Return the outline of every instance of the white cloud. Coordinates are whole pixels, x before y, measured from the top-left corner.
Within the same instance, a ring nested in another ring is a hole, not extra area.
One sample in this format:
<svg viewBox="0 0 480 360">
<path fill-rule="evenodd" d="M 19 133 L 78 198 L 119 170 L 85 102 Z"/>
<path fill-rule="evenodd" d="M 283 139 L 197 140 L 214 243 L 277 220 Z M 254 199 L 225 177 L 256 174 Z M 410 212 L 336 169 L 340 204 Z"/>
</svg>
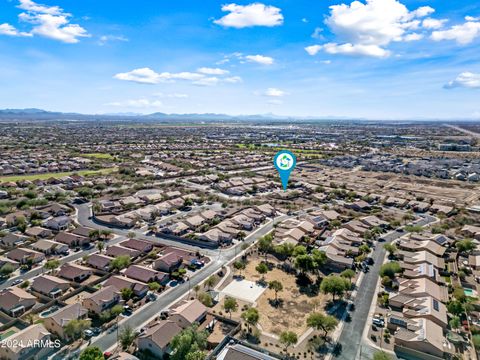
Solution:
<svg viewBox="0 0 480 360">
<path fill-rule="evenodd" d="M 460 25 L 455 25 L 446 30 L 438 30 L 431 33 L 431 39 L 435 41 L 450 40 L 455 40 L 459 45 L 464 45 L 468 44 L 472 42 L 478 37 L 480 37 L 480 23 L 476 18 L 468 17 L 471 19 Z"/>
<path fill-rule="evenodd" d="M 420 7 L 411 13 L 412 16 L 415 17 L 424 17 L 429 15 L 435 12 L 435 9 L 429 6 L 424 6 Z"/>
<path fill-rule="evenodd" d="M 102 46 L 110 42 L 114 41 L 127 42 L 129 41 L 129 39 L 121 35 L 117 36 L 118 35 L 104 35 L 99 38 L 98 44 Z"/>
<path fill-rule="evenodd" d="M 424 38 L 424 35 L 419 33 L 410 33 L 412 34 L 408 34 L 402 39 L 407 42 L 413 41 L 417 41 L 420 40 Z"/>
<path fill-rule="evenodd" d="M 19 20 L 31 24 L 33 28 L 28 32 L 20 32 L 13 26 L 9 24 L 2 24 L 0 30 L 0 34 L 14 36 L 30 36 L 37 35 L 67 43 L 77 43 L 81 37 L 89 37 L 87 30 L 77 24 L 70 24 L 71 14 L 64 12 L 64 10 L 58 6 L 49 6 L 36 3 L 30 0 L 20 0 L 18 8 L 25 11 L 19 14 Z"/>
<path fill-rule="evenodd" d="M 465 15 L 465 20 L 468 21 L 480 21 L 480 17 L 466 16 Z"/>
<path fill-rule="evenodd" d="M 230 13 L 215 21 L 213 23 L 227 27 L 241 28 L 257 26 L 262 26 L 271 27 L 281 25 L 283 24 L 283 16 L 281 13 L 281 9 L 273 6 L 268 6 L 261 3 L 254 3 L 244 6 L 231 3 L 222 6 L 221 11 Z"/>
<path fill-rule="evenodd" d="M 322 34 L 323 30 L 322 28 L 318 27 L 316 27 L 314 31 L 311 36 L 311 37 L 316 39 L 323 40 L 323 38 L 324 38 Z"/>
<path fill-rule="evenodd" d="M 311 54 L 315 55 L 315 50 L 318 54 L 318 51 L 323 50 L 329 54 L 340 54 L 354 56 L 366 56 L 380 58 L 384 58 L 390 56 L 390 51 L 386 50 L 380 46 L 374 45 L 353 44 L 349 43 L 340 44 L 334 43 L 329 43 L 322 45 L 318 48 L 310 49 Z"/>
<path fill-rule="evenodd" d="M 448 23 L 448 19 L 439 19 L 427 18 L 422 21 L 422 27 L 426 28 L 427 29 L 440 29 L 447 21 Z"/>
<path fill-rule="evenodd" d="M 140 98 L 142 99 L 134 99 L 122 101 L 107 103 L 103 105 L 110 106 L 119 107 L 140 108 L 159 108 L 164 106 L 164 104 L 159 100 L 152 100 L 144 98 Z"/>
<path fill-rule="evenodd" d="M 34 25 L 31 31 L 32 34 L 37 35 L 67 43 L 78 43 L 80 37 L 88 37 L 90 36 L 84 28 L 77 24 L 70 24 L 69 21 L 70 14 L 54 15 L 46 13 L 44 14 L 29 14 L 23 13 L 19 15 L 21 20 L 28 22 Z"/>
<path fill-rule="evenodd" d="M 433 8 L 425 6 L 410 12 L 407 7 L 398 0 L 366 0 L 366 2 L 354 1 L 349 4 L 342 4 L 330 6 L 330 14 L 324 22 L 338 39 L 338 42 L 332 42 L 322 45 L 313 45 L 304 49 L 311 55 L 315 55 L 321 50 L 331 54 L 338 54 L 368 56 L 380 58 L 389 56 L 390 52 L 386 47 L 393 42 L 418 40 L 419 35 L 414 32 L 420 27 L 422 18 L 434 12 Z"/>
<path fill-rule="evenodd" d="M 218 76 L 211 76 L 204 73 L 196 72 L 183 72 L 175 73 L 165 72 L 159 73 L 149 68 L 139 68 L 128 72 L 120 73 L 114 75 L 114 78 L 120 80 L 134 82 L 142 84 L 156 84 L 168 82 L 173 82 L 177 80 L 191 81 L 193 85 L 208 86 L 212 86 L 221 83 L 237 83 L 243 80 L 237 76 L 229 77 L 224 77 L 220 76 L 228 73 L 229 72 L 220 74 L 217 70 Z M 214 70 L 216 69 L 204 68 L 198 69 L 213 73 L 209 70 Z"/>
<path fill-rule="evenodd" d="M 260 55 L 248 55 L 244 57 L 246 58 L 245 59 L 250 62 L 253 62 L 264 65 L 271 65 L 274 63 L 274 59 L 271 57 Z"/>
<path fill-rule="evenodd" d="M 3 23 L 5 24 L 0 24 L 0 35 L 15 36 L 19 36 L 28 37 L 33 36 L 29 33 L 23 32 L 18 31 L 15 27 L 7 23 Z"/>
<path fill-rule="evenodd" d="M 460 74 L 459 74 L 455 80 L 451 81 L 443 87 L 449 89 L 455 88 L 459 87 L 475 89 L 480 89 L 480 74 L 478 74 L 470 72 L 464 72 Z"/>
<path fill-rule="evenodd" d="M 305 46 L 305 50 L 309 55 L 313 56 L 317 54 L 317 53 L 321 51 L 322 47 L 322 45 L 314 45 L 306 47 Z"/>
<path fill-rule="evenodd" d="M 198 69 L 197 68 L 197 72 L 208 75 L 224 75 L 229 73 L 229 71 L 218 68 L 213 68 L 203 67 Z"/>
<path fill-rule="evenodd" d="M 160 74 L 156 73 L 156 72 L 149 68 L 139 68 L 133 70 L 129 72 L 114 74 L 114 78 L 119 80 L 130 81 L 145 84 L 156 84 L 160 82 Z"/>
<path fill-rule="evenodd" d="M 30 0 L 19 0 L 20 4 L 17 7 L 23 10 L 34 13 L 38 13 L 54 15 L 58 15 L 63 14 L 63 9 L 62 9 L 58 6 L 50 6 L 38 4 Z"/>
<path fill-rule="evenodd" d="M 269 97 L 282 97 L 288 94 L 284 91 L 276 88 L 268 88 L 262 95 Z"/>
</svg>

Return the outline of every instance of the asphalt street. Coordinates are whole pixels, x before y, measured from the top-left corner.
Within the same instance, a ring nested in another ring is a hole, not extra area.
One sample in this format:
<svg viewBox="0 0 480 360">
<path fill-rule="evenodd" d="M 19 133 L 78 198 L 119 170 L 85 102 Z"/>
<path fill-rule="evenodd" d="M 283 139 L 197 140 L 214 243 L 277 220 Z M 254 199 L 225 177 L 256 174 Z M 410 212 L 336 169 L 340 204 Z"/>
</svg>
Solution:
<svg viewBox="0 0 480 360">
<path fill-rule="evenodd" d="M 392 231 L 382 237 L 385 242 L 378 242 L 374 251 L 371 256 L 374 260 L 374 265 L 370 267 L 370 271 L 366 273 L 360 286 L 357 290 L 357 294 L 355 300 L 355 311 L 351 312 L 351 322 L 345 323 L 343 330 L 338 341 L 341 346 L 341 352 L 335 358 L 341 360 L 367 359 L 371 357 L 363 357 L 368 353 L 372 353 L 376 352 L 367 345 L 362 343 L 363 341 L 362 337 L 368 318 L 370 307 L 375 298 L 379 271 L 386 254 L 383 244 L 391 242 L 406 234 L 406 231 Z M 438 220 L 431 215 L 422 215 L 422 219 L 417 224 L 422 226 L 426 226 Z"/>
</svg>

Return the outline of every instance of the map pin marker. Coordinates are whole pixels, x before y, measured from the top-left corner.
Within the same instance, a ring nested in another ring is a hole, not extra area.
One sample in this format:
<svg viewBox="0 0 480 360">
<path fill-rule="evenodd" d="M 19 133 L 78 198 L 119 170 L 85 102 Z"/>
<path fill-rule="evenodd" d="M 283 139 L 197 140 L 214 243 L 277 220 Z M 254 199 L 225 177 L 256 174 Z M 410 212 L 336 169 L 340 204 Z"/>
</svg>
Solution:
<svg viewBox="0 0 480 360">
<path fill-rule="evenodd" d="M 275 155 L 274 160 L 274 165 L 279 173 L 282 184 L 284 191 L 286 191 L 290 175 L 296 165 L 296 159 L 295 155 L 291 152 L 287 150 L 281 150 Z"/>
</svg>

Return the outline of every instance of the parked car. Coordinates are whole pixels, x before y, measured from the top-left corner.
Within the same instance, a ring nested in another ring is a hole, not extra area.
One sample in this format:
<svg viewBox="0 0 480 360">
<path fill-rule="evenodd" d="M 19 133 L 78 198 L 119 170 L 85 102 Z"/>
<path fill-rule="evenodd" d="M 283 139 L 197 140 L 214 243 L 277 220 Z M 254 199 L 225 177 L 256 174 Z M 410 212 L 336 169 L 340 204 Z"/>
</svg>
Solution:
<svg viewBox="0 0 480 360">
<path fill-rule="evenodd" d="M 17 279 L 12 282 L 12 286 L 15 286 L 20 284 L 24 281 L 21 279 Z"/>
<path fill-rule="evenodd" d="M 373 324 L 380 327 L 384 327 L 385 324 L 383 319 L 376 317 L 374 317 L 372 321 Z"/>
<path fill-rule="evenodd" d="M 92 331 L 88 329 L 87 329 L 85 330 L 84 331 L 84 337 L 86 338 L 90 338 L 94 335 L 93 331 Z"/>
</svg>

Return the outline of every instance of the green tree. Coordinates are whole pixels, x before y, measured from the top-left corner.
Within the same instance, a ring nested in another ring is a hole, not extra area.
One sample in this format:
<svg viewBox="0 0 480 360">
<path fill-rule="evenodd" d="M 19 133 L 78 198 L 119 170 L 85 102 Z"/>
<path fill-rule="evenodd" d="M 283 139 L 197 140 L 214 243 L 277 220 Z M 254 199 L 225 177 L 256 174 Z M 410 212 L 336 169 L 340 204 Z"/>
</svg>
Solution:
<svg viewBox="0 0 480 360">
<path fill-rule="evenodd" d="M 455 245 L 457 249 L 460 253 L 465 253 L 465 254 L 469 253 L 475 249 L 477 247 L 476 246 L 472 239 L 466 239 L 458 241 L 457 241 Z"/>
<path fill-rule="evenodd" d="M 460 328 L 461 324 L 460 318 L 457 316 L 453 316 L 451 320 L 449 321 L 449 325 L 452 329 L 456 329 Z"/>
<path fill-rule="evenodd" d="M 313 272 L 316 268 L 316 264 L 312 256 L 305 254 L 303 255 L 299 255 L 295 258 L 295 262 L 294 264 L 296 269 L 300 270 L 301 274 L 304 275 L 308 272 Z"/>
<path fill-rule="evenodd" d="M 0 276 L 5 277 L 9 277 L 15 270 L 15 269 L 11 264 L 5 263 L 0 269 Z"/>
<path fill-rule="evenodd" d="M 210 294 L 209 294 L 205 292 L 200 292 L 197 297 L 200 302 L 204 305 L 208 307 L 212 307 L 213 305 L 213 300 Z"/>
<path fill-rule="evenodd" d="M 206 359 L 206 355 L 204 351 L 198 350 L 194 350 L 196 351 L 189 352 L 186 356 L 185 360 L 204 360 Z"/>
<path fill-rule="evenodd" d="M 236 311 L 238 308 L 238 304 L 235 298 L 229 297 L 225 297 L 223 307 L 226 312 L 230 314 L 230 319 L 232 316 L 232 312 Z"/>
<path fill-rule="evenodd" d="M 351 282 L 351 279 L 355 277 L 355 271 L 351 269 L 346 269 L 340 273 L 340 276 L 347 279 Z"/>
<path fill-rule="evenodd" d="M 123 300 L 127 301 L 132 298 L 133 294 L 133 290 L 129 288 L 122 288 L 120 292 Z"/>
<path fill-rule="evenodd" d="M 475 334 L 477 335 L 473 335 L 472 340 L 476 350 L 480 350 L 480 334 Z"/>
<path fill-rule="evenodd" d="M 154 291 L 158 291 L 160 289 L 161 285 L 157 282 L 152 282 L 148 283 L 149 290 Z"/>
<path fill-rule="evenodd" d="M 278 292 L 284 291 L 283 290 L 283 286 L 281 282 L 277 280 L 274 280 L 269 282 L 268 287 L 269 289 L 274 291 L 275 293 L 275 304 L 279 303 L 278 302 L 278 297 L 277 299 Z"/>
<path fill-rule="evenodd" d="M 121 270 L 129 266 L 131 262 L 131 260 L 129 256 L 127 255 L 120 255 L 111 260 L 110 265 L 112 269 Z"/>
<path fill-rule="evenodd" d="M 326 339 L 330 331 L 334 330 L 338 323 L 338 320 L 334 317 L 330 315 L 326 315 L 322 313 L 311 313 L 307 319 L 307 325 L 317 330 L 323 331 L 324 335 L 324 339 Z"/>
<path fill-rule="evenodd" d="M 123 312 L 123 308 L 122 305 L 114 305 L 110 310 L 110 312 L 113 317 L 117 317 L 118 316 Z"/>
<path fill-rule="evenodd" d="M 82 351 L 79 358 L 81 360 L 104 360 L 104 356 L 100 348 L 96 347 L 88 347 Z"/>
<path fill-rule="evenodd" d="M 68 322 L 64 327 L 64 331 L 68 338 L 72 339 L 76 339 L 80 338 L 84 330 L 88 329 L 91 325 L 91 323 L 89 320 L 79 319 L 73 319 Z"/>
<path fill-rule="evenodd" d="M 301 255 L 305 255 L 307 254 L 307 250 L 305 246 L 301 245 L 296 245 L 293 251 L 293 256 L 296 257 L 300 256 Z"/>
<path fill-rule="evenodd" d="M 132 345 L 136 337 L 136 335 L 134 331 L 130 326 L 126 325 L 122 330 L 119 335 L 119 337 L 120 343 L 123 349 L 127 349 L 130 345 Z"/>
<path fill-rule="evenodd" d="M 374 353 L 373 360 L 392 360 L 392 357 L 387 353 L 383 351 L 378 351 Z"/>
<path fill-rule="evenodd" d="M 250 308 L 243 312 L 241 316 L 242 318 L 247 324 L 249 331 L 251 331 L 251 327 L 256 325 L 258 322 L 260 316 L 258 310 L 255 308 Z"/>
<path fill-rule="evenodd" d="M 92 230 L 90 230 L 88 235 L 89 239 L 94 241 L 98 239 L 100 236 L 100 230 L 96 229 Z"/>
<path fill-rule="evenodd" d="M 199 331 L 198 326 L 194 324 L 194 325 L 183 330 L 173 338 L 170 344 L 172 351 L 171 360 L 184 360 L 188 358 L 189 354 L 193 354 L 197 353 L 206 349 L 208 333 L 205 331 Z M 193 359 L 196 360 L 195 356 Z"/>
<path fill-rule="evenodd" d="M 245 263 L 241 261 L 235 261 L 233 265 L 234 269 L 240 272 L 240 276 L 241 275 L 241 271 L 246 267 Z"/>
<path fill-rule="evenodd" d="M 268 271 L 268 267 L 265 263 L 261 262 L 263 263 L 259 263 L 255 268 L 257 272 L 261 275 L 262 275 L 262 280 L 264 280 L 264 276 Z"/>
<path fill-rule="evenodd" d="M 257 243 L 257 246 L 260 252 L 264 253 L 265 257 L 265 261 L 267 258 L 268 253 L 272 251 L 273 247 L 273 241 L 272 237 L 267 236 L 263 236 L 265 237 L 260 238 Z"/>
<path fill-rule="evenodd" d="M 384 245 L 384 249 L 388 252 L 390 256 L 394 256 L 397 250 L 396 244 L 388 243 Z"/>
<path fill-rule="evenodd" d="M 401 272 L 402 271 L 401 267 L 398 262 L 388 262 L 390 263 L 383 264 L 380 269 L 379 273 L 381 277 L 383 277 L 387 276 L 392 279 L 395 278 L 396 274 Z"/>
<path fill-rule="evenodd" d="M 215 275 L 212 275 L 206 279 L 204 285 L 204 287 L 208 289 L 209 291 L 216 283 L 216 279 Z"/>
<path fill-rule="evenodd" d="M 60 265 L 60 261 L 56 259 L 51 259 L 53 260 L 49 260 L 44 264 L 44 268 L 47 270 L 53 270 L 57 269 Z"/>
<path fill-rule="evenodd" d="M 100 253 L 102 252 L 105 247 L 105 245 L 103 241 L 98 241 L 96 244 L 96 246 Z"/>
<path fill-rule="evenodd" d="M 448 312 L 454 315 L 459 316 L 464 313 L 465 309 L 465 308 L 461 302 L 457 300 L 452 300 L 454 301 L 450 301 L 447 305 L 447 308 Z"/>
<path fill-rule="evenodd" d="M 289 346 L 294 345 L 297 343 L 298 339 L 297 334 L 291 331 L 285 331 L 280 334 L 279 342 L 285 345 L 285 351 L 287 351 Z"/>
<path fill-rule="evenodd" d="M 326 294 L 331 294 L 334 302 L 337 295 L 338 296 L 342 297 L 344 293 L 350 289 L 351 285 L 350 281 L 342 277 L 334 275 L 330 275 L 324 278 L 320 286 L 321 291 Z"/>
</svg>

